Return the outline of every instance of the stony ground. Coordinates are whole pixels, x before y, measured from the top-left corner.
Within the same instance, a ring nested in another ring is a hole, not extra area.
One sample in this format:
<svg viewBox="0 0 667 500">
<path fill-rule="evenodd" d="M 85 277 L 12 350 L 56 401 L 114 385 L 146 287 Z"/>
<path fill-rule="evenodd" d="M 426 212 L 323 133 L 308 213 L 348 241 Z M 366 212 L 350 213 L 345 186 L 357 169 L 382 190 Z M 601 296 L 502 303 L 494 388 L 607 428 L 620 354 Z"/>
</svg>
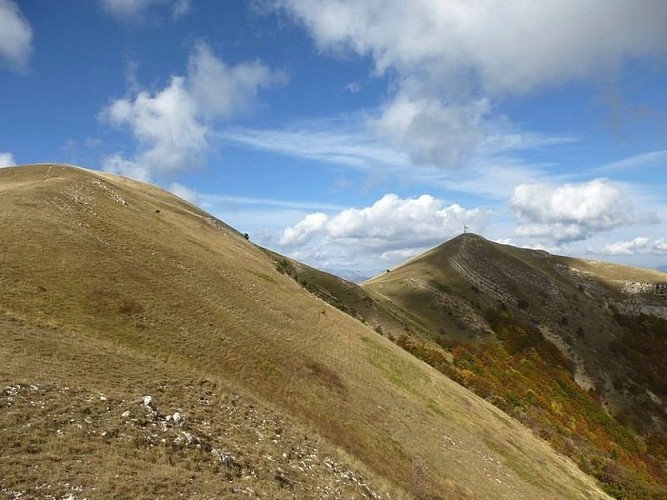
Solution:
<svg viewBox="0 0 667 500">
<path fill-rule="evenodd" d="M 172 380 L 146 384 L 146 390 L 131 399 L 50 383 L 15 383 L 3 385 L 0 391 L 0 450 L 4 474 L 0 479 L 0 498 L 23 499 L 31 498 L 62 499 L 105 498 L 130 495 L 134 498 L 216 498 L 221 496 L 261 498 L 387 498 L 331 450 L 272 411 L 241 395 L 221 391 L 208 381 L 195 382 L 186 389 L 187 398 L 179 402 L 173 398 L 177 392 Z M 108 461 L 106 476 L 93 477 L 85 472 L 100 461 Z M 162 475 L 173 477 L 161 485 L 159 480 Z M 107 455 L 110 449 L 119 450 L 119 454 Z"/>
</svg>

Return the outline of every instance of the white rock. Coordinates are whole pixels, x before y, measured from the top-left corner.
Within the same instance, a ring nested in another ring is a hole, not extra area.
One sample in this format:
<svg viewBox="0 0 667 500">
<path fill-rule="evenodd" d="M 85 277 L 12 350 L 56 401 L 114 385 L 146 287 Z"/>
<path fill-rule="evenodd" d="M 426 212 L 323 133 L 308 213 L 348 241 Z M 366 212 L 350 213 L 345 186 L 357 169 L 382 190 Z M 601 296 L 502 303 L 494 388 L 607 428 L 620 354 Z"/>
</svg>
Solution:
<svg viewBox="0 0 667 500">
<path fill-rule="evenodd" d="M 121 416 L 124 418 L 126 418 L 130 416 L 130 412 L 129 410 L 125 410 L 127 411 L 123 412 Z"/>
<path fill-rule="evenodd" d="M 143 404 L 146 406 L 152 406 L 153 399 L 150 395 L 146 395 L 142 398 L 143 400 Z"/>
</svg>

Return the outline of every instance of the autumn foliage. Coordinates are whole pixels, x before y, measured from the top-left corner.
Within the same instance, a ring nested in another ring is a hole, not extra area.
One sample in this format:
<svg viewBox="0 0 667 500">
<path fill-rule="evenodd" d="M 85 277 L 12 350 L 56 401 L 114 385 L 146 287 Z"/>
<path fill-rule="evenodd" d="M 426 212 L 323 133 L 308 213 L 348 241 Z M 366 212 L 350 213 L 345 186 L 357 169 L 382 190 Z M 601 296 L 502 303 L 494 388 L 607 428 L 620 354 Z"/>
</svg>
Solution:
<svg viewBox="0 0 667 500">
<path fill-rule="evenodd" d="M 576 384 L 565 359 L 554 345 L 545 340 L 537 328 L 518 322 L 502 309 L 493 309 L 486 312 L 486 318 L 497 336 L 494 340 L 483 342 L 470 341 L 453 343 L 441 337 L 438 345 L 404 334 L 395 340 L 402 347 L 464 386 L 521 421 L 558 450 L 571 458 L 586 472 L 596 477 L 609 493 L 619 498 L 649 498 L 667 495 L 667 475 L 662 465 L 667 458 L 667 440 L 663 434 L 655 434 L 643 440 L 629 428 L 621 424 L 604 410 L 595 392 L 588 393 Z"/>
</svg>

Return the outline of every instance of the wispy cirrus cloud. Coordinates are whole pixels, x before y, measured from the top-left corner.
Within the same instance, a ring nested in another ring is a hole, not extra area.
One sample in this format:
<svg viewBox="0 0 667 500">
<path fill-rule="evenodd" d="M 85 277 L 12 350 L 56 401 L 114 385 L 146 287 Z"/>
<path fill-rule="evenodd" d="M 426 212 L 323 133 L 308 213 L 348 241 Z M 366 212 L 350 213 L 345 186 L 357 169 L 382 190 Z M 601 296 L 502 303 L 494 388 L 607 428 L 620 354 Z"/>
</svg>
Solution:
<svg viewBox="0 0 667 500">
<path fill-rule="evenodd" d="M 516 184 L 529 182 L 536 183 L 554 179 L 546 173 L 550 165 L 529 163 L 518 158 L 516 153 L 557 147 L 574 143 L 580 139 L 571 135 L 559 134 L 546 134 L 513 130 L 496 130 L 484 139 L 475 157 L 470 159 L 466 168 L 453 170 L 427 166 L 417 166 L 407 152 L 396 148 L 379 138 L 366 126 L 365 115 L 339 117 L 334 120 L 322 120 L 280 129 L 231 128 L 216 134 L 220 139 L 232 145 L 274 153 L 300 159 L 366 171 L 371 174 L 380 172 L 384 175 L 391 175 L 402 181 L 420 182 L 450 190 L 479 195 L 494 199 L 505 199 L 510 197 Z"/>
<path fill-rule="evenodd" d="M 177 19 L 187 14 L 191 7 L 191 0 L 100 0 L 104 8 L 113 15 L 120 19 L 127 20 L 136 20 L 146 13 L 147 10 L 153 7 L 161 6 L 169 10 L 173 19 Z"/>
<path fill-rule="evenodd" d="M 231 205 L 249 207 L 260 207 L 307 211 L 311 210 L 334 211 L 342 210 L 344 207 L 336 204 L 332 204 L 309 200 L 284 200 L 269 198 L 242 196 L 219 194 L 205 193 L 176 182 L 169 184 L 168 190 L 177 196 L 193 203 L 200 204 L 206 207 L 218 207 L 224 205 Z"/>
<path fill-rule="evenodd" d="M 660 168 L 663 169 L 667 168 L 667 150 L 658 150 L 633 156 L 599 167 L 596 171 L 600 173 L 609 173 L 625 171 L 632 171 L 638 169 Z"/>
<path fill-rule="evenodd" d="M 328 128 L 316 125 L 316 128 L 272 129 L 251 129 L 237 128 L 224 131 L 219 135 L 223 140 L 254 149 L 269 151 L 292 157 L 343 166 L 365 169 L 381 166 L 407 167 L 412 165 L 407 154 L 393 150 L 385 144 L 361 130 Z"/>
<path fill-rule="evenodd" d="M 318 210 L 333 211 L 340 210 L 344 207 L 340 205 L 317 202 L 315 201 L 281 200 L 269 198 L 263 198 L 236 196 L 216 194 L 201 194 L 197 196 L 203 204 L 211 205 L 216 204 L 226 204 L 241 205 L 251 207 L 272 207 L 284 209 L 299 210 Z"/>
</svg>

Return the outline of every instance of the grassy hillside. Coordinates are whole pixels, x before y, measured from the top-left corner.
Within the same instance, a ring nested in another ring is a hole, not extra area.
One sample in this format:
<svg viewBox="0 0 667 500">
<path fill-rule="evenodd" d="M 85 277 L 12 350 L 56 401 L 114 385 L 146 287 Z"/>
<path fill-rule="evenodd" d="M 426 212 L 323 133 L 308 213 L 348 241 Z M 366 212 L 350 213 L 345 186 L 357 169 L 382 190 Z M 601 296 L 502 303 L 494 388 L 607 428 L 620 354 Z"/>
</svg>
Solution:
<svg viewBox="0 0 667 500">
<path fill-rule="evenodd" d="M 275 261 L 308 290 L 364 321 L 411 353 L 509 413 L 601 481 L 610 493 L 623 498 L 661 497 L 665 495 L 667 446 L 665 410 L 667 369 L 665 299 L 654 287 L 667 277 L 654 271 L 568 258 L 496 244 L 469 233 L 444 244 L 389 272 L 376 277 L 361 287 L 287 259 Z"/>
<path fill-rule="evenodd" d="M 0 491 L 9 497 L 188 497 L 250 496 L 316 498 L 392 497 L 447 498 L 601 498 L 605 496 L 593 480 L 512 419 L 356 320 L 310 294 L 276 266 L 276 261 L 226 225 L 187 203 L 155 187 L 106 174 L 53 165 L 0 169 L 0 327 Z"/>
<path fill-rule="evenodd" d="M 365 290 L 420 319 L 428 335 L 398 335 L 396 342 L 525 423 L 560 451 L 570 456 L 586 471 L 598 477 L 614 495 L 631 498 L 667 495 L 666 446 L 667 416 L 667 392 L 665 388 L 667 349 L 667 301 L 655 285 L 667 282 L 667 276 L 660 272 L 555 256 L 542 252 L 495 244 L 475 235 L 465 234 L 363 285 Z"/>
</svg>

